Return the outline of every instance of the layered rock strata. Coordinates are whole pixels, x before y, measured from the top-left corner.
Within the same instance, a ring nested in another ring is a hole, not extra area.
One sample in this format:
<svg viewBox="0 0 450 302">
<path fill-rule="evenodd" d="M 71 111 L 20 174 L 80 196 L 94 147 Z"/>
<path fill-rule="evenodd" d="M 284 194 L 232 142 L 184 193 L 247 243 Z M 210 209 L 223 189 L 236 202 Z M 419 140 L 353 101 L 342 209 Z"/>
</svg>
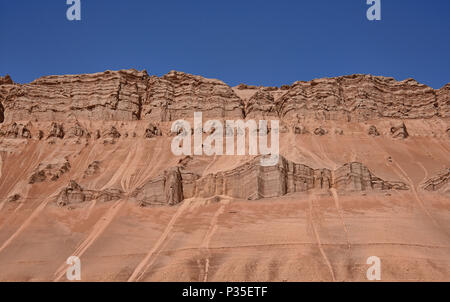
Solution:
<svg viewBox="0 0 450 302">
<path fill-rule="evenodd" d="M 446 168 L 429 179 L 424 183 L 422 185 L 423 189 L 428 191 L 441 192 L 450 195 L 450 168 Z"/>
<path fill-rule="evenodd" d="M 290 161 L 282 157 L 277 165 L 270 167 L 260 166 L 260 157 L 258 157 L 234 169 L 201 177 L 191 172 L 186 171 L 179 167 L 166 171 L 160 176 L 149 181 L 133 193 L 133 197 L 142 204 L 162 205 L 160 204 L 174 205 L 186 198 L 196 197 L 207 198 L 219 195 L 224 195 L 239 199 L 256 200 L 263 198 L 277 197 L 296 192 L 306 192 L 312 190 L 327 190 L 334 188 L 341 192 L 381 191 L 394 190 L 406 190 L 410 189 L 405 183 L 393 181 L 385 181 L 377 177 L 363 164 L 356 162 L 346 164 L 334 171 L 327 169 L 314 169 L 308 166 Z"/>
<path fill-rule="evenodd" d="M 205 118 L 211 117 L 235 119 L 249 117 L 276 117 L 284 119 L 304 117 L 326 120 L 368 120 L 382 117 L 397 119 L 412 119 L 438 117 L 449 117 L 450 107 L 450 84 L 436 90 L 410 79 L 398 82 L 392 78 L 367 75 L 355 75 L 296 82 L 290 86 L 253 88 L 245 85 L 233 89 L 221 81 L 174 71 L 160 77 L 148 75 L 146 71 L 138 71 L 132 69 L 91 74 L 42 77 L 28 84 L 16 84 L 8 77 L 0 78 L 0 115 L 5 115 L 7 121 L 37 120 L 42 121 L 61 121 L 70 118 L 115 121 L 148 120 L 156 122 L 172 121 L 190 116 L 196 111 L 203 112 Z"/>
<path fill-rule="evenodd" d="M 57 203 L 61 207 L 63 206 L 79 204 L 85 202 L 96 200 L 100 202 L 105 202 L 117 200 L 121 199 L 124 195 L 122 191 L 118 189 L 111 189 L 111 188 L 100 191 L 91 190 L 87 190 L 83 188 L 76 182 L 72 180 L 67 187 L 62 190 L 58 196 Z"/>
</svg>

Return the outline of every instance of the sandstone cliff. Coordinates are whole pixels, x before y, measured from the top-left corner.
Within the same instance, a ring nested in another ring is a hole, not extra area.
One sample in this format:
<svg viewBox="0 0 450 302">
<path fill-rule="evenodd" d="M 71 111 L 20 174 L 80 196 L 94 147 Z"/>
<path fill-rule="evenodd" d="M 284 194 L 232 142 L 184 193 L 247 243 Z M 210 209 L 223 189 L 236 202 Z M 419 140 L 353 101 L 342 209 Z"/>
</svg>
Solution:
<svg viewBox="0 0 450 302">
<path fill-rule="evenodd" d="M 46 76 L 24 85 L 0 85 L 0 99 L 7 113 L 8 120 L 13 121 L 30 119 L 40 121 L 48 121 L 67 120 L 70 116 L 82 119 L 123 120 L 133 120 L 140 119 L 140 112 L 142 100 L 145 96 L 147 87 L 146 86 L 147 73 L 133 70 L 124 70 L 120 71 L 109 71 L 93 74 L 57 76 Z"/>
<path fill-rule="evenodd" d="M 238 119 L 243 117 L 243 109 L 241 100 L 228 85 L 218 80 L 213 80 L 180 72 L 172 71 L 160 78 L 154 76 L 149 79 L 146 97 L 143 103 L 143 111 L 142 118 L 158 121 L 172 121 L 189 116 L 193 116 L 193 111 L 198 111 L 202 112 L 204 117 L 220 117 L 234 119 Z"/>
<path fill-rule="evenodd" d="M 255 88 L 243 85 L 233 89 L 219 80 L 213 80 L 180 72 L 173 71 L 161 77 L 149 76 L 146 71 L 122 70 L 92 74 L 57 76 L 46 76 L 24 85 L 14 84 L 8 76 L 0 79 L 0 102 L 4 108 L 7 121 L 18 121 L 29 120 L 48 121 L 65 120 L 70 117 L 81 119 L 119 120 L 126 121 L 137 120 L 170 121 L 192 115 L 194 111 L 202 111 L 205 117 L 212 117 L 236 119 L 245 117 L 272 116 L 283 118 L 309 117 L 321 120 L 368 120 L 378 118 L 413 119 L 437 117 L 449 117 L 450 107 L 450 85 L 446 85 L 438 91 L 410 79 L 399 82 L 391 78 L 366 75 L 357 75 L 318 79 L 307 82 L 295 82 L 292 86 Z"/>
<path fill-rule="evenodd" d="M 179 203 L 185 198 L 197 197 L 206 198 L 222 195 L 240 199 L 255 200 L 266 198 L 279 197 L 290 193 L 301 192 L 306 192 L 310 190 L 321 190 L 325 192 L 332 188 L 336 188 L 340 193 L 371 191 L 406 190 L 410 189 L 405 183 L 397 181 L 393 182 L 383 180 L 377 177 L 363 164 L 356 162 L 346 164 L 334 171 L 327 169 L 314 169 L 302 164 L 298 164 L 281 157 L 278 164 L 272 167 L 264 167 L 260 165 L 260 160 L 258 157 L 234 169 L 201 177 L 191 171 L 178 167 L 170 169 L 160 176 L 147 182 L 144 186 L 137 189 L 132 195 L 140 204 L 149 204 L 158 205 L 162 204 L 171 205 Z"/>
<path fill-rule="evenodd" d="M 83 281 L 366 281 L 367 258 L 374 255 L 382 259 L 382 281 L 450 281 L 449 233 L 450 211 L 449 193 L 450 141 L 449 105 L 450 85 L 434 90 L 413 80 L 397 81 L 391 78 L 357 75 L 301 82 L 279 87 L 257 87 L 243 84 L 232 88 L 220 81 L 173 71 L 161 77 L 147 75 L 146 71 L 124 70 L 93 74 L 43 77 L 29 84 L 16 84 L 8 77 L 0 79 L 0 281 L 62 281 L 67 257 L 77 256 L 82 259 Z M 280 123 L 280 160 L 274 167 L 263 167 L 256 156 L 175 156 L 171 151 L 171 123 L 176 119 L 192 119 L 194 111 L 202 111 L 205 119 L 278 119 Z"/>
</svg>

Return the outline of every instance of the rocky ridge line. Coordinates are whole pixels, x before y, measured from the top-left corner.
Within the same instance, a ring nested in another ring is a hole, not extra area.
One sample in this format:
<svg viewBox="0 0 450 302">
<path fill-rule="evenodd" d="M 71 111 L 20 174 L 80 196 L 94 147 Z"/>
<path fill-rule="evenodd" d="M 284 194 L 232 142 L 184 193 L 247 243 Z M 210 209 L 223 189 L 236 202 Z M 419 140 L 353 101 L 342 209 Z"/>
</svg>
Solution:
<svg viewBox="0 0 450 302">
<path fill-rule="evenodd" d="M 435 90 L 412 79 L 397 81 L 392 78 L 367 75 L 356 75 L 318 79 L 307 82 L 301 81 L 279 87 L 254 87 L 243 85 L 232 88 L 221 81 L 174 71 L 161 77 L 149 76 L 147 72 L 130 69 L 90 74 L 42 77 L 28 84 L 16 84 L 8 77 L 0 78 L 0 111 L 7 121 L 61 121 L 69 118 L 114 121 L 148 120 L 155 122 L 171 121 L 193 115 L 193 111 L 201 111 L 206 118 L 214 117 L 235 119 L 270 116 L 286 119 L 304 117 L 325 120 L 368 120 L 378 118 L 411 119 L 439 117 L 446 118 L 450 117 L 450 84 Z"/>
</svg>

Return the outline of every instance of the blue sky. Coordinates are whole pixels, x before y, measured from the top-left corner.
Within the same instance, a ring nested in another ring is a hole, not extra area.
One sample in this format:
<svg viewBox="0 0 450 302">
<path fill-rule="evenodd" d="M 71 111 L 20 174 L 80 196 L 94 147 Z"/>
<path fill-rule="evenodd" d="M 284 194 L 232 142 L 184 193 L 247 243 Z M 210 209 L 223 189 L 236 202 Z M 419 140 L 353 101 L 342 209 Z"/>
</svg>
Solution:
<svg viewBox="0 0 450 302">
<path fill-rule="evenodd" d="M 151 74 L 162 75 L 173 69 L 222 80 L 232 86 L 242 83 L 256 85 L 277 86 L 301 80 L 358 73 L 391 76 L 399 80 L 411 78 L 438 89 L 450 81 L 450 0 L 382 0 L 382 21 L 371 22 L 366 19 L 367 0 L 312 0 L 308 1 L 294 0 L 260 1 L 254 0 L 181 0 L 162 1 L 142 0 L 82 0 L 82 20 L 70 22 L 66 19 L 66 0 L 0 0 L 0 75 L 10 74 L 15 81 L 21 83 L 29 82 L 43 75 L 87 73 L 130 68 L 145 69 Z"/>
</svg>

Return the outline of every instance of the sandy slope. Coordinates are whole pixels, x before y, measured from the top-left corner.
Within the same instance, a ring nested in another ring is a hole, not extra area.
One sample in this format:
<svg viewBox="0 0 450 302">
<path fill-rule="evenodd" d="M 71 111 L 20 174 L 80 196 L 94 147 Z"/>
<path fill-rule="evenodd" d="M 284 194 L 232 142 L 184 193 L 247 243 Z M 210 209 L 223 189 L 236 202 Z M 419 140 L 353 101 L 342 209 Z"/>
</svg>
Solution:
<svg viewBox="0 0 450 302">
<path fill-rule="evenodd" d="M 56 205 L 57 196 L 70 180 L 76 180 L 84 187 L 94 190 L 117 188 L 128 194 L 162 171 L 177 164 L 178 160 L 170 151 L 170 136 L 149 139 L 121 138 L 114 144 L 105 144 L 101 140 L 78 144 L 64 140 L 49 145 L 46 141 L 2 139 L 0 190 L 0 281 L 65 281 L 65 260 L 72 255 L 80 256 L 83 281 L 366 281 L 367 257 L 378 256 L 382 262 L 382 280 L 389 281 L 450 281 L 450 199 L 448 195 L 423 190 L 419 185 L 443 168 L 450 166 L 450 142 L 442 131 L 444 120 L 408 120 L 407 125 L 411 136 L 405 140 L 394 140 L 385 133 L 378 137 L 367 136 L 366 127 L 371 124 L 327 122 L 327 129 L 342 128 L 345 135 L 331 134 L 324 136 L 286 134 L 281 137 L 281 152 L 287 159 L 316 168 L 334 168 L 351 161 L 361 161 L 380 178 L 405 182 L 412 189 L 405 191 L 340 193 L 335 190 L 298 193 L 255 201 L 239 200 L 224 196 L 213 199 L 191 198 L 174 207 L 141 207 L 127 198 L 104 203 L 93 201 L 62 208 Z M 55 182 L 28 184 L 28 180 L 34 169 L 43 161 L 65 157 L 70 159 L 71 169 Z M 231 169 L 249 158 L 248 157 L 203 157 L 199 168 L 205 174 Z M 82 174 L 93 160 L 105 162 L 100 173 L 86 180 Z M 123 131 L 143 127 L 138 121 L 116 126 Z M 372 122 L 380 129 L 389 129 L 390 121 Z M 23 198 L 14 202 L 7 201 L 8 197 L 18 192 Z"/>
</svg>

